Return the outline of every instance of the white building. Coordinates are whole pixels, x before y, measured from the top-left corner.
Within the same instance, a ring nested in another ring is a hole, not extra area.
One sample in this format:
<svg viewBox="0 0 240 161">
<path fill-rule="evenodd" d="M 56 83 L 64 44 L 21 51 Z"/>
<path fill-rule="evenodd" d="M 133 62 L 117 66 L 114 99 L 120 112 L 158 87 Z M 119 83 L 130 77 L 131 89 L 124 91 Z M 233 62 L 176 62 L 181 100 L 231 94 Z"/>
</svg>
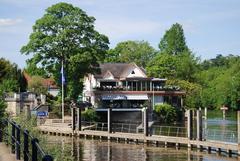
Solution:
<svg viewBox="0 0 240 161">
<path fill-rule="evenodd" d="M 145 70 L 134 63 L 106 63 L 104 64 L 100 64 L 100 68 L 101 72 L 98 74 L 88 74 L 84 79 L 83 101 L 87 101 L 91 103 L 96 108 L 99 110 L 108 108 L 110 105 L 114 109 L 129 111 L 130 110 L 140 110 L 146 103 L 151 104 L 151 107 L 156 104 L 160 104 L 166 101 L 176 107 L 180 107 L 182 103 L 182 97 L 185 93 L 181 91 L 176 87 L 170 87 L 165 86 L 166 79 L 154 78 L 147 77 Z"/>
</svg>

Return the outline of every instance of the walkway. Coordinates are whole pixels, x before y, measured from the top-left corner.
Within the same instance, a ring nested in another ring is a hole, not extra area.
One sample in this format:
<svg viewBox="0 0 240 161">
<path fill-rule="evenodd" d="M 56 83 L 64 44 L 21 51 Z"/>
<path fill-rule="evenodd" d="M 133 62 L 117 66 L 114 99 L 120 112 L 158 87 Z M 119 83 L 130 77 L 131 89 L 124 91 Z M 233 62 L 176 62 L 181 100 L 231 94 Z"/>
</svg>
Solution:
<svg viewBox="0 0 240 161">
<path fill-rule="evenodd" d="M 0 161 L 16 161 L 16 155 L 15 154 L 11 154 L 10 148 L 5 145 L 6 144 L 1 142 L 0 145 Z"/>
</svg>

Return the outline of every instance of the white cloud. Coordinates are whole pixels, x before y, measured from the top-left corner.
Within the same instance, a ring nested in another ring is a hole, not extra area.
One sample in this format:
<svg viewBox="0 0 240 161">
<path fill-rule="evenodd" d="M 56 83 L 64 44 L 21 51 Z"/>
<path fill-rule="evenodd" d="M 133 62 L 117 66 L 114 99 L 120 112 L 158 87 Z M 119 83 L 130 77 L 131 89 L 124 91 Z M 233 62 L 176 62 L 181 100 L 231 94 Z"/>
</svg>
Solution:
<svg viewBox="0 0 240 161">
<path fill-rule="evenodd" d="M 17 24 L 23 21 L 21 20 L 23 19 L 13 19 L 7 18 L 3 19 L 5 18 L 0 18 L 0 27 L 3 26 L 12 26 Z"/>
</svg>

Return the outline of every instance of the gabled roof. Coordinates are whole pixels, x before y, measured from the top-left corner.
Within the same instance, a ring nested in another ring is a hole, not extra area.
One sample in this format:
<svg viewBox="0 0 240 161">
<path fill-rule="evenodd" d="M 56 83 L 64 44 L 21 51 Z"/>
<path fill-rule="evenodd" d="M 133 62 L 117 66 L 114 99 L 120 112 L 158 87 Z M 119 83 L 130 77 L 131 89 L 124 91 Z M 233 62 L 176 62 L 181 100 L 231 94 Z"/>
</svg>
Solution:
<svg viewBox="0 0 240 161">
<path fill-rule="evenodd" d="M 104 78 L 104 75 L 108 72 L 110 72 L 114 77 L 118 79 L 126 76 L 126 72 L 127 72 L 129 68 L 138 68 L 145 76 L 146 74 L 146 73 L 144 69 L 140 67 L 139 67 L 134 63 L 103 63 L 105 64 L 100 64 L 100 68 L 101 72 L 100 74 L 96 74 L 95 77 L 96 78 Z"/>
</svg>

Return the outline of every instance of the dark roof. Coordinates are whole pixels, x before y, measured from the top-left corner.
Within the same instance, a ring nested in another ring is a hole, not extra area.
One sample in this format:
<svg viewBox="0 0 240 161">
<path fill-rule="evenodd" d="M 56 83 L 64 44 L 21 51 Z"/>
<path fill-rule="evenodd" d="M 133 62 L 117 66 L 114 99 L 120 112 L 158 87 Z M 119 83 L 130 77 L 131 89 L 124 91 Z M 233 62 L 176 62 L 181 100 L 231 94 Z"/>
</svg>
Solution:
<svg viewBox="0 0 240 161">
<path fill-rule="evenodd" d="M 101 74 L 96 74 L 95 77 L 98 78 L 103 78 L 105 74 L 109 71 L 114 77 L 115 78 L 125 77 L 124 76 L 124 75 L 128 68 L 138 67 L 145 75 L 146 73 L 144 69 L 139 67 L 134 63 L 103 63 L 105 64 L 100 64 L 100 66 Z"/>
</svg>

